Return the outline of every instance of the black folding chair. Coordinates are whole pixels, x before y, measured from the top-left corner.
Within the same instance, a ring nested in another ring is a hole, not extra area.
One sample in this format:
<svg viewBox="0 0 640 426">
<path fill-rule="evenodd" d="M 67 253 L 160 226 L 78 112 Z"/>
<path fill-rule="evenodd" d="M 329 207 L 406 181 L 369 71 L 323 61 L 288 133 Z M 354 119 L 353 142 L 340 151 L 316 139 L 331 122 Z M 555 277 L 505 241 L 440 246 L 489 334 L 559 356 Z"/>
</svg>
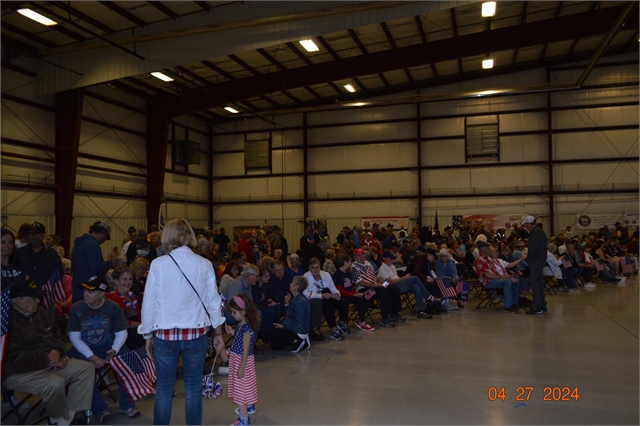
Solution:
<svg viewBox="0 0 640 426">
<path fill-rule="evenodd" d="M 21 413 L 20 407 L 29 399 L 35 395 L 31 394 L 28 394 L 16 403 L 11 399 L 12 394 L 2 386 L 1 389 L 3 402 L 7 402 L 11 408 L 7 412 L 2 415 L 1 420 L 4 423 L 7 418 L 11 415 L 15 415 L 18 423 L 16 424 L 26 425 L 29 417 L 34 411 L 39 410 L 38 419 L 34 422 L 29 424 L 40 424 L 48 419 L 48 415 L 46 412 L 44 407 L 41 407 L 42 399 L 40 399 L 36 402 L 32 404 L 31 408 L 24 413 Z"/>
<path fill-rule="evenodd" d="M 409 293 L 405 293 L 401 294 L 401 310 L 408 309 L 412 312 L 411 313 L 415 315 L 417 313 L 416 309 L 416 302 L 415 295 L 411 292 L 407 292 Z"/>
<path fill-rule="evenodd" d="M 504 297 L 503 290 L 499 289 L 491 289 L 483 288 L 481 294 L 480 292 L 479 298 L 481 299 L 476 308 L 477 309 L 493 306 L 496 311 L 500 311 L 498 305 L 504 302 Z"/>
</svg>

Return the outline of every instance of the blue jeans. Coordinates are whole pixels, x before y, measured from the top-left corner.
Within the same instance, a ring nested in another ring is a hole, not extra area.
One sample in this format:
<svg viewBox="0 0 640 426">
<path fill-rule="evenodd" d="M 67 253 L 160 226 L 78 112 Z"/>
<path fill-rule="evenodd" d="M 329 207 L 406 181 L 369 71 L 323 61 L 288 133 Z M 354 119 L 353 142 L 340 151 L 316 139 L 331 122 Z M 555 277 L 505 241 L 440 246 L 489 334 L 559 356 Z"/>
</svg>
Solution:
<svg viewBox="0 0 640 426">
<path fill-rule="evenodd" d="M 579 275 L 580 272 L 578 268 L 572 267 L 570 268 L 561 268 L 560 267 L 563 278 L 566 279 L 569 288 L 572 289 L 576 288 L 575 278 Z"/>
<path fill-rule="evenodd" d="M 485 288 L 492 289 L 502 289 L 504 294 L 504 305 L 507 310 L 509 308 L 513 305 L 517 305 L 518 303 L 520 285 L 519 282 L 512 283 L 510 279 L 491 279 Z"/>
<path fill-rule="evenodd" d="M 96 383 L 94 383 L 92 402 L 92 411 L 95 416 L 99 417 L 104 411 L 109 410 L 108 404 L 103 400 Z M 125 410 L 135 407 L 135 403 L 131 401 L 125 390 L 124 386 L 119 385 L 119 406 L 120 410 Z M 108 346 L 106 347 L 101 347 L 91 348 L 95 355 L 104 359 L 106 356 L 106 352 L 112 348 Z M 75 359 L 83 360 L 87 360 L 87 358 L 72 347 L 68 352 L 68 356 Z M 124 345 L 120 350 L 117 355 L 120 355 L 130 350 Z"/>
<path fill-rule="evenodd" d="M 399 289 L 401 294 L 412 292 L 415 297 L 417 306 L 419 311 L 423 311 L 425 307 L 423 299 L 428 299 L 431 295 L 423 284 L 419 277 L 415 276 L 411 276 L 410 278 L 407 278 L 395 284 Z"/>
<path fill-rule="evenodd" d="M 202 425 L 202 376 L 207 346 L 207 336 L 204 335 L 196 339 L 180 341 L 168 341 L 154 337 L 153 352 L 157 378 L 156 391 L 154 402 L 154 425 L 168 425 L 171 419 L 172 405 L 172 399 L 175 386 L 178 358 L 182 358 L 184 389 L 185 387 L 185 419 L 187 425 Z"/>
</svg>

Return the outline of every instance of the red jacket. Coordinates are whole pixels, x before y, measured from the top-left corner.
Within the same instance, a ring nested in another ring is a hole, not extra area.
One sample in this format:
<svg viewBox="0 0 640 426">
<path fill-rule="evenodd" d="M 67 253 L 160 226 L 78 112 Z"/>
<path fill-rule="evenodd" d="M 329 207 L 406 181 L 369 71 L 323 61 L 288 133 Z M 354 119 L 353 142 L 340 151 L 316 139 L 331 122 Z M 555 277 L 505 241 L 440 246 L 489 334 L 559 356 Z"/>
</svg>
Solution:
<svg viewBox="0 0 640 426">
<path fill-rule="evenodd" d="M 251 246 L 248 241 L 249 240 L 243 239 L 238 243 L 237 254 L 244 253 L 247 255 L 247 262 L 253 264 L 254 264 L 253 251 Z"/>
</svg>

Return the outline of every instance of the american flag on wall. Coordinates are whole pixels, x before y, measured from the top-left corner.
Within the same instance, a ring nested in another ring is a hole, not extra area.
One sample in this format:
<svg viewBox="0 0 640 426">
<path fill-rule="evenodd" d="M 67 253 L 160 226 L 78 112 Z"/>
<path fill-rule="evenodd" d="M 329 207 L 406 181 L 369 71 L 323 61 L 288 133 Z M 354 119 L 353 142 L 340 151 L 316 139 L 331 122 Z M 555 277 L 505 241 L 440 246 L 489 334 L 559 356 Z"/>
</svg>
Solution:
<svg viewBox="0 0 640 426">
<path fill-rule="evenodd" d="M 5 354 L 6 344 L 8 340 L 9 320 L 9 304 L 11 289 L 11 285 L 10 287 L 2 291 L 1 302 L 1 342 L 0 363 L 0 367 Z"/>
<path fill-rule="evenodd" d="M 620 261 L 621 269 L 623 273 L 633 273 L 634 269 L 633 261 L 628 257 L 624 257 L 620 259 Z"/>
<path fill-rule="evenodd" d="M 156 380 L 156 370 L 144 347 L 140 347 L 115 357 L 109 360 L 114 372 L 117 376 L 121 386 L 124 386 L 126 393 L 133 402 L 149 394 L 155 394 L 154 384 Z"/>
<path fill-rule="evenodd" d="M 60 300 L 67 298 L 62 281 L 63 275 L 62 271 L 60 267 L 56 267 L 53 273 L 49 279 L 42 288 L 44 295 L 42 299 L 42 304 L 45 309 L 49 308 L 51 306 Z"/>
<path fill-rule="evenodd" d="M 452 226 L 454 230 L 460 229 L 462 227 L 463 221 L 463 216 L 461 215 L 455 215 L 453 216 L 452 217 Z"/>
<path fill-rule="evenodd" d="M 457 295 L 456 289 L 453 285 L 450 279 L 446 278 L 441 279 L 436 279 L 436 282 L 442 294 L 443 298 L 455 298 Z"/>
</svg>

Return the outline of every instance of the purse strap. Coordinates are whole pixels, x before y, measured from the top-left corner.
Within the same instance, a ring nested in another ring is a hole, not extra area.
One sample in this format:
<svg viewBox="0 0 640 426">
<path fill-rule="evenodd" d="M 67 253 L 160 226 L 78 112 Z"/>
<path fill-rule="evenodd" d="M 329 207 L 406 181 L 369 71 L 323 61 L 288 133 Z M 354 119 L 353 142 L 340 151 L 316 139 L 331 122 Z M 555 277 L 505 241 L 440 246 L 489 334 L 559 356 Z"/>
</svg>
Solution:
<svg viewBox="0 0 640 426">
<path fill-rule="evenodd" d="M 210 315 L 206 307 L 199 294 L 195 288 L 174 258 L 169 254 L 167 255 L 171 258 L 178 268 L 193 290 L 197 296 L 201 303 L 206 313 L 210 320 L 211 324 L 212 324 L 211 316 Z"/>
</svg>

